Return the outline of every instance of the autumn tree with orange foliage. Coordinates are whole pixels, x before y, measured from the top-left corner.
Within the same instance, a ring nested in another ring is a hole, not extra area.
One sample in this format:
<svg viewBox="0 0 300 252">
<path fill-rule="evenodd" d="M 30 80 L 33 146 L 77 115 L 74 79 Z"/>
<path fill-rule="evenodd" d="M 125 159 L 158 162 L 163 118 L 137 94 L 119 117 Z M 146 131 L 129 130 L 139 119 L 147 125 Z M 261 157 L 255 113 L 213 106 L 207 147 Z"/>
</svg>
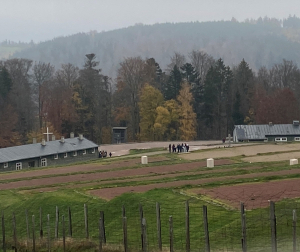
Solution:
<svg viewBox="0 0 300 252">
<path fill-rule="evenodd" d="M 197 134 L 196 129 L 196 114 L 193 110 L 193 106 L 192 105 L 193 101 L 193 97 L 191 91 L 190 85 L 186 82 L 184 82 L 178 96 L 177 95 L 177 100 L 179 104 L 179 112 L 180 110 L 179 116 L 180 114 L 179 121 L 180 125 L 179 129 L 180 135 L 180 139 L 185 141 L 194 140 Z"/>
<path fill-rule="evenodd" d="M 155 134 L 155 130 L 154 126 L 156 121 L 157 113 L 156 109 L 161 105 L 162 105 L 164 100 L 163 97 L 162 93 L 157 89 L 153 87 L 148 84 L 146 84 L 143 88 L 141 92 L 139 105 L 140 119 L 140 139 L 144 141 L 151 141 L 156 140 Z"/>
<path fill-rule="evenodd" d="M 47 136 L 43 133 L 46 133 L 48 127 L 48 131 L 53 134 L 49 137 L 50 142 L 52 140 L 52 136 L 55 136 L 55 139 L 60 139 L 60 134 L 58 133 L 50 122 L 43 122 L 44 126 L 42 128 L 35 131 L 32 131 L 27 134 L 27 143 L 29 144 L 33 143 L 33 139 L 35 138 L 36 142 L 40 142 L 44 139 L 45 140 L 47 140 Z"/>
<path fill-rule="evenodd" d="M 180 111 L 179 106 L 177 101 L 173 99 L 167 101 L 165 101 L 163 105 L 156 108 L 156 113 L 157 115 L 155 121 L 154 128 L 155 132 L 156 140 L 176 140 L 178 139 L 179 129 L 179 120 L 180 114 L 179 116 Z"/>
</svg>

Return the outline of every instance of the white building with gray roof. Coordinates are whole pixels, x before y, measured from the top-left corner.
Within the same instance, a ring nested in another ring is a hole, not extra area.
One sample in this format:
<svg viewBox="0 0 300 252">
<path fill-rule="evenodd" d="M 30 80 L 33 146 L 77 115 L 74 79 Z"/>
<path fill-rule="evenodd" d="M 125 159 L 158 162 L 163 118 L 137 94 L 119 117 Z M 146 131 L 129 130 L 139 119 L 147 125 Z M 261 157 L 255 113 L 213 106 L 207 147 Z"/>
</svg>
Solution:
<svg viewBox="0 0 300 252">
<path fill-rule="evenodd" d="M 48 141 L 47 142 L 43 140 L 42 143 L 37 143 L 5 148 L 0 148 L 0 171 L 6 171 L 19 170 L 27 168 L 37 167 L 58 166 L 74 162 L 91 160 L 98 158 L 98 145 L 80 135 L 77 137 L 72 137 L 66 139 L 62 137 L 60 140 Z"/>
<path fill-rule="evenodd" d="M 293 124 L 275 124 L 271 123 L 263 125 L 235 125 L 233 132 L 233 142 L 250 141 L 272 141 L 279 142 L 296 141 L 300 141 L 300 130 L 299 121 L 293 121 Z"/>
</svg>

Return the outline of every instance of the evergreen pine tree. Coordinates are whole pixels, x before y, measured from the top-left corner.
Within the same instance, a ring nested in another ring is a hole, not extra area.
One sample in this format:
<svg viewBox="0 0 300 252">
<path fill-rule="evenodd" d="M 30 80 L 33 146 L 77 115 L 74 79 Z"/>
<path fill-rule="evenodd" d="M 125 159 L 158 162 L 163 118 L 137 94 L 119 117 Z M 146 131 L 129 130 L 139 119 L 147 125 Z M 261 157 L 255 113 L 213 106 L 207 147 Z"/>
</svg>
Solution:
<svg viewBox="0 0 300 252">
<path fill-rule="evenodd" d="M 0 96 L 3 96 L 1 97 L 6 98 L 8 94 L 11 89 L 12 85 L 12 81 L 6 68 L 4 67 L 3 66 L 0 70 Z"/>
<path fill-rule="evenodd" d="M 240 125 L 244 123 L 244 119 L 243 115 L 240 111 L 241 107 L 240 108 L 241 101 L 241 97 L 239 93 L 239 91 L 237 91 L 235 97 L 235 101 L 233 105 L 233 110 L 232 117 L 234 125 Z"/>
<path fill-rule="evenodd" d="M 170 75 L 168 81 L 164 90 L 163 91 L 164 98 L 167 100 L 174 99 L 178 96 L 181 86 L 182 79 L 182 75 L 179 68 L 175 65 L 170 73 Z"/>
</svg>

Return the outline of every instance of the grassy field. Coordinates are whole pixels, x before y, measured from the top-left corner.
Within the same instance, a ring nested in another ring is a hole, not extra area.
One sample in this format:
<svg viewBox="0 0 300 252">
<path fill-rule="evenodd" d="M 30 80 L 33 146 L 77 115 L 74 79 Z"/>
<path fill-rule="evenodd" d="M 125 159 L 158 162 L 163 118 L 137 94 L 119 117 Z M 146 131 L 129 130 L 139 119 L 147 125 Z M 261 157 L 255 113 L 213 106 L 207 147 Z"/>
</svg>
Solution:
<svg viewBox="0 0 300 252">
<path fill-rule="evenodd" d="M 130 150 L 130 154 L 134 154 L 132 155 L 138 154 L 149 153 L 154 152 L 163 151 L 166 149 L 164 148 L 152 148 L 148 149 L 132 149 Z"/>
<path fill-rule="evenodd" d="M 104 210 L 107 242 L 106 250 L 113 251 L 123 251 L 122 242 L 123 238 L 122 227 L 122 206 L 125 206 L 128 225 L 128 245 L 131 252 L 141 250 L 141 231 L 139 211 L 139 205 L 142 205 L 147 223 L 148 247 L 149 251 L 158 251 L 156 223 L 156 202 L 160 203 L 161 209 L 162 239 L 164 250 L 169 250 L 169 217 L 173 216 L 174 238 L 174 250 L 179 251 L 185 251 L 185 202 L 189 200 L 190 210 L 190 229 L 191 251 L 204 251 L 203 205 L 207 205 L 211 251 L 241 251 L 241 218 L 239 209 L 234 208 L 224 202 L 212 199 L 205 195 L 196 195 L 190 194 L 188 189 L 195 188 L 212 188 L 224 185 L 230 185 L 254 182 L 264 182 L 292 178 L 300 178 L 299 174 L 282 175 L 274 176 L 273 172 L 295 170 L 299 169 L 299 165 L 289 166 L 286 161 L 252 164 L 242 161 L 243 156 L 231 157 L 233 163 L 217 167 L 213 170 L 203 167 L 188 171 L 175 171 L 171 173 L 173 177 L 161 177 L 157 174 L 135 175 L 124 177 L 123 179 L 115 178 L 48 185 L 49 188 L 56 187 L 55 191 L 38 190 L 43 186 L 30 186 L 32 177 L 24 179 L 20 178 L 0 181 L 0 183 L 8 183 L 20 181 L 28 181 L 27 187 L 0 191 L 0 209 L 3 213 L 5 218 L 6 237 L 8 247 L 12 246 L 12 216 L 15 212 L 17 227 L 17 237 L 21 244 L 26 244 L 27 237 L 25 211 L 28 210 L 30 231 L 32 227 L 31 217 L 35 215 L 35 233 L 39 242 L 39 221 L 40 207 L 42 211 L 42 226 L 45 238 L 47 234 L 47 214 L 50 214 L 50 231 L 55 251 L 62 251 L 61 240 L 54 242 L 55 216 L 55 208 L 58 207 L 60 212 L 59 237 L 62 238 L 62 216 L 65 217 L 66 234 L 68 234 L 68 206 L 72 211 L 73 240 L 69 239 L 67 245 L 68 251 L 96 251 L 99 234 L 98 228 L 99 212 Z M 246 211 L 246 215 L 248 251 L 271 251 L 271 244 L 269 208 L 259 208 L 252 210 Z M 276 203 L 278 251 L 292 251 L 292 211 L 299 208 L 300 199 L 286 199 Z M 93 196 L 88 192 L 92 189 L 126 187 L 155 184 L 177 181 L 189 181 L 206 178 L 214 178 L 218 180 L 198 185 L 185 185 L 171 188 L 155 189 L 141 193 L 126 193 L 109 201 Z M 164 161 L 149 163 L 148 168 L 166 165 L 191 163 L 196 162 L 183 160 L 178 155 L 166 153 L 160 155 L 167 159 Z M 84 204 L 88 205 L 89 240 L 85 242 Z M 93 163 L 98 165 L 112 164 L 121 160 L 132 160 L 127 158 L 100 159 Z M 122 166 L 113 169 L 117 171 L 128 171 L 133 168 L 138 170 L 144 167 L 138 164 L 130 167 Z M 103 169 L 89 172 L 80 172 L 80 174 L 103 174 L 110 169 Z M 255 174 L 253 178 L 234 178 L 235 176 Z M 38 178 L 54 178 L 59 175 L 54 173 L 50 175 L 37 177 Z M 76 172 L 63 174 L 58 176 L 68 176 L 79 174 Z M 45 243 L 38 251 L 47 251 Z M 269 177 L 259 175 L 264 172 L 270 173 Z M 26 246 L 20 246 L 18 251 L 26 250 Z M 130 178 L 132 181 L 123 181 Z M 228 176 L 226 180 L 220 179 Z M 90 183 L 94 183 L 91 187 Z"/>
<path fill-rule="evenodd" d="M 148 241 L 150 250 L 157 250 L 155 203 L 159 202 L 161 206 L 162 236 L 163 246 L 167 248 L 169 243 L 169 216 L 173 216 L 174 236 L 174 243 L 175 249 L 185 251 L 185 201 L 189 199 L 190 209 L 190 225 L 191 251 L 204 251 L 204 232 L 202 216 L 202 205 L 208 205 L 208 219 L 212 252 L 221 249 L 228 251 L 238 251 L 240 247 L 241 232 L 240 223 L 240 214 L 238 210 L 224 208 L 221 204 L 209 203 L 186 195 L 181 195 L 180 190 L 156 189 L 146 193 L 138 194 L 125 194 L 111 201 L 107 202 L 97 198 L 88 197 L 73 190 L 66 190 L 55 192 L 21 195 L 12 191 L 1 192 L 1 205 L 4 212 L 7 234 L 12 233 L 12 212 L 16 213 L 17 233 L 18 238 L 24 240 L 27 236 L 26 231 L 25 208 L 30 216 L 35 215 L 36 219 L 36 237 L 39 232 L 39 210 L 42 206 L 44 234 L 47 234 L 46 215 L 50 213 L 51 233 L 53 239 L 55 224 L 55 209 L 58 205 L 60 212 L 60 217 L 65 216 L 66 226 L 68 228 L 68 206 L 72 209 L 73 237 L 79 240 L 85 237 L 83 204 L 87 204 L 88 208 L 90 239 L 96 243 L 98 238 L 98 226 L 99 210 L 104 211 L 107 243 L 118 245 L 122 244 L 122 206 L 125 206 L 128 223 L 128 229 L 129 249 L 138 250 L 140 242 L 140 231 L 139 204 L 142 204 L 147 224 Z M 270 235 L 269 210 L 267 208 L 247 211 L 247 230 L 249 251 L 266 251 L 270 246 Z M 286 200 L 276 204 L 277 223 L 279 242 L 279 247 L 285 248 L 292 245 L 292 210 L 300 208 L 298 200 Z M 60 222 L 59 237 L 62 237 L 62 228 Z M 7 240 L 12 242 L 11 238 Z"/>
</svg>

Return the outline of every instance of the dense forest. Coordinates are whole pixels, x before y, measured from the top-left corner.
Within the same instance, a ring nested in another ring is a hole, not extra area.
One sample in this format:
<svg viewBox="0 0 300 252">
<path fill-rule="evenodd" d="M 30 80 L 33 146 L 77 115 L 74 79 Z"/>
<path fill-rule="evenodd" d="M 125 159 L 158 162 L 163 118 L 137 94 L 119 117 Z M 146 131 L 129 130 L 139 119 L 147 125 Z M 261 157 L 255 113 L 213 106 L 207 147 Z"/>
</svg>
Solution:
<svg viewBox="0 0 300 252">
<path fill-rule="evenodd" d="M 293 119 L 299 119 L 300 93 L 300 71 L 298 67 L 300 56 L 300 18 L 290 17 L 282 21 L 267 18 L 255 20 L 219 22 L 143 25 L 102 33 L 79 34 L 38 44 L 4 41 L 0 47 L 11 48 L 24 48 L 10 58 L 0 61 L 0 147 L 5 147 L 32 142 L 32 138 L 36 138 L 40 141 L 47 126 L 58 139 L 61 135 L 68 136 L 70 132 L 81 133 L 98 144 L 111 142 L 111 126 L 128 126 L 128 141 L 215 139 L 221 139 L 231 133 L 235 124 L 291 123 Z"/>
<path fill-rule="evenodd" d="M 137 24 L 131 27 L 105 32 L 92 31 L 88 33 L 81 33 L 69 36 L 56 38 L 36 44 L 31 42 L 26 45 L 19 43 L 13 43 L 5 40 L 0 48 L 0 59 L 2 50 L 4 58 L 9 51 L 12 58 L 25 58 L 35 61 L 48 62 L 58 68 L 63 64 L 71 63 L 80 68 L 84 65 L 83 55 L 90 53 L 95 53 L 99 61 L 99 67 L 109 76 L 114 79 L 120 62 L 129 57 L 155 58 L 159 62 L 162 69 L 166 69 L 172 55 L 176 52 L 186 55 L 193 50 L 199 50 L 204 51 L 216 59 L 222 58 L 227 66 L 238 65 L 243 57 L 255 72 L 262 66 L 270 68 L 275 64 L 280 63 L 283 58 L 290 60 L 300 65 L 300 18 L 292 17 L 282 20 L 266 17 L 255 20 L 247 20 L 243 22 L 237 22 L 234 18 L 230 21 L 203 22 L 171 23 L 148 25 Z"/>
<path fill-rule="evenodd" d="M 116 86 L 112 88 L 112 80 L 100 70 L 96 55 L 92 53 L 83 55 L 84 63 L 82 69 L 70 64 L 62 64 L 58 70 L 49 63 L 14 58 L 0 62 L 0 147 L 5 147 L 32 142 L 33 136 L 40 141 L 47 126 L 58 139 L 61 135 L 68 136 L 70 132 L 81 133 L 98 144 L 111 142 L 111 126 L 128 126 L 128 141 L 176 140 L 211 139 L 222 139 L 233 130 L 235 124 L 287 123 L 291 123 L 293 119 L 299 119 L 300 89 L 300 70 L 294 62 L 284 59 L 270 68 L 262 67 L 255 73 L 243 58 L 236 66 L 231 67 L 225 64 L 221 58 L 217 59 L 203 51 L 191 51 L 187 56 L 177 53 L 172 56 L 166 70 L 162 70 L 159 63 L 153 58 L 127 57 L 119 65 L 117 73 Z"/>
</svg>

